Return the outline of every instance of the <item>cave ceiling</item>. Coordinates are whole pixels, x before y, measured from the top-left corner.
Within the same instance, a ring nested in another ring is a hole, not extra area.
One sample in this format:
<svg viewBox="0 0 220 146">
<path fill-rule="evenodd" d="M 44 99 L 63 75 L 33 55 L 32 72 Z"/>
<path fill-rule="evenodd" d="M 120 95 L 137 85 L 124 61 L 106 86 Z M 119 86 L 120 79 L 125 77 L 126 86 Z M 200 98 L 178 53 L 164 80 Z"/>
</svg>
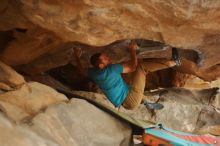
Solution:
<svg viewBox="0 0 220 146">
<path fill-rule="evenodd" d="M 180 71 L 196 75 L 206 80 L 214 80 L 220 75 L 219 58 L 220 51 L 219 47 L 220 43 L 220 0 L 171 0 L 167 1 L 161 0 L 147 0 L 149 1 L 138 0 L 76 0 L 1 0 L 0 11 L 0 40 L 1 50 L 0 59 L 11 66 L 19 67 L 28 72 L 39 72 L 46 71 L 53 68 L 67 64 L 72 59 L 68 55 L 72 46 L 78 46 L 83 48 L 84 54 L 84 58 L 86 58 L 95 52 L 102 50 L 106 51 L 114 57 L 114 62 L 119 62 L 125 60 L 128 54 L 124 48 L 120 50 L 121 44 L 130 39 L 137 39 L 145 42 L 150 40 L 155 42 L 153 45 L 177 47 L 183 55 L 183 66 L 179 68 Z M 157 50 L 139 55 L 139 57 L 146 58 L 161 58 Z"/>
</svg>

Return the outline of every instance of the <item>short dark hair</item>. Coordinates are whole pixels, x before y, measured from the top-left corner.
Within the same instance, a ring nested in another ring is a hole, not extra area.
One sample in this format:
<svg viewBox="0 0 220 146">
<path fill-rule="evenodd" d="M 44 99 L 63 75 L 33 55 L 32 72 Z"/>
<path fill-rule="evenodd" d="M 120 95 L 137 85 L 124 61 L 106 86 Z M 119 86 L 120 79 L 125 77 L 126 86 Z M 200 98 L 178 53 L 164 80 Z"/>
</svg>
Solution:
<svg viewBox="0 0 220 146">
<path fill-rule="evenodd" d="M 98 57 L 100 57 L 102 53 L 95 53 L 97 54 L 93 54 L 90 58 L 90 62 L 95 68 L 99 68 L 100 60 L 100 58 Z"/>
</svg>

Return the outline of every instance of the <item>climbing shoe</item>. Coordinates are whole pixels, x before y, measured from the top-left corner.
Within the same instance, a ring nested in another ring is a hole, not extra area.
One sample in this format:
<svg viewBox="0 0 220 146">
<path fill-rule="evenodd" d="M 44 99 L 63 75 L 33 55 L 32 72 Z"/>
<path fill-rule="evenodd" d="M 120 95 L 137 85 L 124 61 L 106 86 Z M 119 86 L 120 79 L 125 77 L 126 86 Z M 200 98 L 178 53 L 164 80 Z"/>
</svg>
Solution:
<svg viewBox="0 0 220 146">
<path fill-rule="evenodd" d="M 154 110 L 158 110 L 163 109 L 164 106 L 162 104 L 158 103 L 151 103 L 145 100 L 143 103 L 147 109 Z"/>
<path fill-rule="evenodd" d="M 172 60 L 176 62 L 176 66 L 181 66 L 181 63 L 179 54 L 177 48 L 172 48 Z"/>
</svg>

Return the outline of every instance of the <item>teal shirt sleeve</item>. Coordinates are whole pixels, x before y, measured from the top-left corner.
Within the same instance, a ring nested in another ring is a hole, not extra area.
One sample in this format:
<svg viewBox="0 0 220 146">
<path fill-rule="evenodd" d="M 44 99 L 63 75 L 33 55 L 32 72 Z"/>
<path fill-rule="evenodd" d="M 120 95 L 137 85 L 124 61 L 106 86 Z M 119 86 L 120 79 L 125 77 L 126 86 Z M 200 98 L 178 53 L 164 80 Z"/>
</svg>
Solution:
<svg viewBox="0 0 220 146">
<path fill-rule="evenodd" d="M 123 68 L 122 64 L 112 64 L 111 67 L 112 71 L 117 72 L 115 73 L 121 74 L 123 72 Z"/>
</svg>

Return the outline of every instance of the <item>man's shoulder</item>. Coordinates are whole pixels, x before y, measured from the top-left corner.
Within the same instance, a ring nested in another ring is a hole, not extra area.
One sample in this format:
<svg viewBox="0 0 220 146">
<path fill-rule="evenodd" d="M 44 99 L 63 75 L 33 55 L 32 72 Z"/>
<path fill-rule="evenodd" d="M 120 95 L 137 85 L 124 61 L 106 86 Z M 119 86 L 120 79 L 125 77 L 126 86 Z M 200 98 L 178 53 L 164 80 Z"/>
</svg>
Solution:
<svg viewBox="0 0 220 146">
<path fill-rule="evenodd" d="M 122 67 L 122 64 L 118 63 L 116 64 L 111 64 L 107 66 L 113 68 Z"/>
<path fill-rule="evenodd" d="M 88 78 L 89 77 L 93 76 L 94 72 L 95 72 L 95 68 L 88 68 L 87 73 Z"/>
<path fill-rule="evenodd" d="M 91 71 L 95 69 L 91 67 L 87 69 L 89 70 L 87 71 Z"/>
<path fill-rule="evenodd" d="M 123 65 L 121 64 L 111 64 L 109 67 L 111 71 L 119 73 L 122 73 L 123 69 Z"/>
<path fill-rule="evenodd" d="M 92 73 L 97 72 L 97 69 L 95 68 L 88 68 L 88 74 Z"/>
<path fill-rule="evenodd" d="M 87 76 L 92 77 L 92 76 L 96 76 L 102 73 L 104 70 L 102 70 L 95 68 L 89 68 L 87 74 Z"/>
</svg>

